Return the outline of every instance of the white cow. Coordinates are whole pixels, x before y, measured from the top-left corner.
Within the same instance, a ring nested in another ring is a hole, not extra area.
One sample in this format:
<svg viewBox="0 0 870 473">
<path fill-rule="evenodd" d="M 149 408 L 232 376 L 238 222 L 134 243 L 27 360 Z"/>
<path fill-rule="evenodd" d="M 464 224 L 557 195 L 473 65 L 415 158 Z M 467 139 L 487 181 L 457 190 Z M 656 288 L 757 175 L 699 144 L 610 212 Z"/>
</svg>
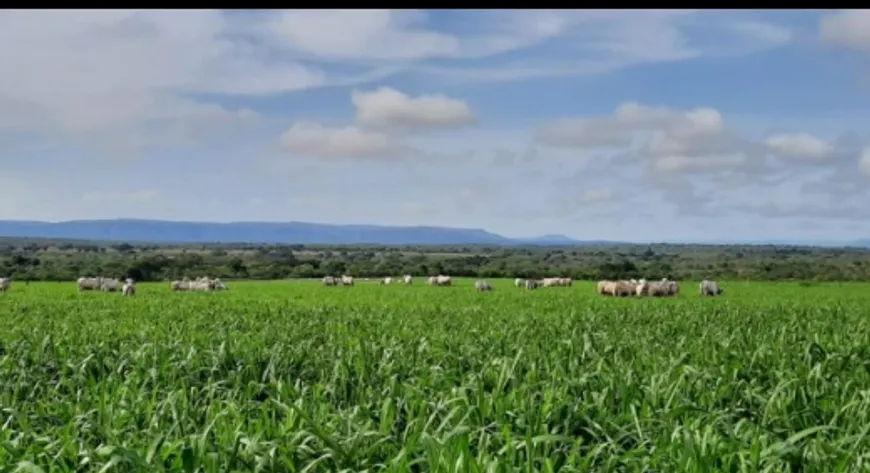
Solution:
<svg viewBox="0 0 870 473">
<path fill-rule="evenodd" d="M 340 281 L 342 285 L 347 286 L 353 286 L 354 284 L 354 278 L 351 276 L 346 275 L 342 275 Z"/>
<path fill-rule="evenodd" d="M 125 296 L 131 296 L 135 295 L 136 290 L 135 283 L 132 278 L 127 278 L 122 288 L 122 294 Z"/>
<path fill-rule="evenodd" d="M 520 288 L 524 286 L 525 280 L 522 278 L 516 278 L 514 282 L 515 283 L 515 287 Z"/>
<path fill-rule="evenodd" d="M 479 292 L 492 291 L 493 289 L 491 285 L 491 284 L 484 280 L 477 280 L 474 285 L 475 289 Z"/>
<path fill-rule="evenodd" d="M 11 287 L 12 280 L 11 277 L 3 277 L 5 278 L 0 278 L 0 292 L 6 293 Z"/>
<path fill-rule="evenodd" d="M 646 279 L 642 278 L 640 280 L 636 280 L 632 279 L 631 281 L 635 286 L 635 291 L 637 296 L 644 296 L 649 294 L 650 283 Z"/>
<path fill-rule="evenodd" d="M 658 281 L 650 283 L 647 283 L 649 295 L 656 297 L 667 297 L 676 296 L 679 291 L 679 286 L 676 282 L 665 279 L 664 281 Z"/>
<path fill-rule="evenodd" d="M 171 282 L 170 287 L 172 291 L 186 291 L 190 290 L 191 281 L 185 277 L 181 280 L 176 280 Z"/>
<path fill-rule="evenodd" d="M 118 279 L 114 278 L 103 278 L 99 289 L 103 292 L 117 292 L 121 291 L 122 285 Z"/>
<path fill-rule="evenodd" d="M 194 281 L 189 284 L 189 290 L 196 292 L 211 292 L 215 290 L 216 286 L 216 282 L 208 277 L 200 277 Z"/>
<path fill-rule="evenodd" d="M 452 284 L 452 278 L 449 276 L 442 275 L 438 275 L 435 279 L 435 284 L 439 286 L 451 286 Z"/>
<path fill-rule="evenodd" d="M 228 290 L 228 287 L 222 282 L 220 278 L 216 278 L 210 281 L 213 283 L 214 289 L 214 290 L 218 291 L 223 290 Z"/>
<path fill-rule="evenodd" d="M 101 277 L 81 277 L 77 279 L 78 291 L 88 291 L 97 290 L 101 289 L 103 278 Z"/>
<path fill-rule="evenodd" d="M 340 283 L 339 282 L 338 278 L 331 276 L 326 276 L 322 279 L 322 283 L 326 286 L 336 286 Z"/>
<path fill-rule="evenodd" d="M 411 275 L 404 275 L 403 280 L 404 284 L 407 285 L 412 285 L 413 279 Z"/>
<path fill-rule="evenodd" d="M 550 278 L 545 278 L 541 281 L 544 287 L 567 287 L 572 285 L 572 278 L 554 277 Z"/>
<path fill-rule="evenodd" d="M 390 277 L 386 277 L 381 280 L 381 284 L 384 285 L 388 285 L 392 284 L 392 278 Z"/>
<path fill-rule="evenodd" d="M 699 283 L 700 296 L 717 296 L 723 294 L 724 290 L 720 287 L 716 281 L 707 280 L 705 279 Z"/>
</svg>

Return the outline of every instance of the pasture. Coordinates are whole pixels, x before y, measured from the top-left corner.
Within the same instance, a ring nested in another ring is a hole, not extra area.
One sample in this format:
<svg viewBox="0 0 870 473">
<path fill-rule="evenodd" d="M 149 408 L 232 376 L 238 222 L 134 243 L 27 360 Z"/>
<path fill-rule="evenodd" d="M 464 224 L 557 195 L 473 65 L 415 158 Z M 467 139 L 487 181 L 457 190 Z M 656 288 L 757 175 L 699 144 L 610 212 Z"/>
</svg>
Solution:
<svg viewBox="0 0 870 473">
<path fill-rule="evenodd" d="M 475 293 L 472 280 L 455 280 L 455 287 L 428 287 L 417 277 L 413 287 L 360 282 L 354 287 L 324 287 L 313 281 L 229 282 L 230 291 L 214 293 L 170 293 L 168 283 L 139 284 L 137 296 L 77 292 L 74 283 L 14 283 L 9 293 L 0 295 L 0 472 L 24 471 L 209 472 L 338 472 L 342 471 L 427 472 L 560 472 L 867 471 L 870 463 L 870 284 L 801 285 L 721 282 L 725 296 L 699 299 L 697 282 L 683 282 L 677 298 L 614 299 L 596 295 L 593 283 L 575 282 L 574 287 L 519 291 L 507 280 L 493 280 L 494 293 Z"/>
</svg>

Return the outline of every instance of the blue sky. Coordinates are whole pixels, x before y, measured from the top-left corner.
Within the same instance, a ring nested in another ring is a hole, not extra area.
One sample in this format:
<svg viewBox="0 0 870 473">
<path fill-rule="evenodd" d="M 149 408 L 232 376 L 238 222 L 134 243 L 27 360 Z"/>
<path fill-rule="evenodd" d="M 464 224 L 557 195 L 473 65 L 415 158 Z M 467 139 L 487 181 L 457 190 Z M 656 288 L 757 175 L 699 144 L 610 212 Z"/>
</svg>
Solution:
<svg viewBox="0 0 870 473">
<path fill-rule="evenodd" d="M 675 240 L 767 239 L 772 238 L 843 240 L 870 236 L 870 15 L 862 11 L 379 11 L 262 11 L 258 12 L 74 10 L 0 12 L 0 184 L 8 196 L 0 206 L 0 218 L 51 220 L 122 217 L 209 221 L 288 221 L 477 227 L 514 237 L 561 233 L 582 239 Z"/>
</svg>

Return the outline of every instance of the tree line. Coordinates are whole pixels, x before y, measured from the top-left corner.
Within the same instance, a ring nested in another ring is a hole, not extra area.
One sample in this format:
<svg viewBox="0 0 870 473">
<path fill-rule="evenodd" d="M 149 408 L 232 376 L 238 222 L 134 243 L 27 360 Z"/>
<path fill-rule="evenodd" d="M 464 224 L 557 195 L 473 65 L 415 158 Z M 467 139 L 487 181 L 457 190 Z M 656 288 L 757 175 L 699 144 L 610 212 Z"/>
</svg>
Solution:
<svg viewBox="0 0 870 473">
<path fill-rule="evenodd" d="M 539 278 L 558 275 L 583 280 L 668 277 L 673 279 L 778 280 L 851 281 L 870 280 L 870 250 L 863 248 L 834 248 L 763 246 L 674 245 L 670 244 L 607 246 L 536 247 L 450 246 L 417 246 L 391 247 L 376 245 L 334 246 L 235 244 L 171 245 L 59 241 L 27 239 L 0 239 L 0 276 L 10 276 L 17 280 L 70 281 L 82 276 L 130 277 L 138 281 L 161 281 L 206 275 L 226 279 L 253 279 L 318 278 L 328 275 L 348 274 L 358 277 L 447 274 L 458 277 L 515 278 Z"/>
</svg>

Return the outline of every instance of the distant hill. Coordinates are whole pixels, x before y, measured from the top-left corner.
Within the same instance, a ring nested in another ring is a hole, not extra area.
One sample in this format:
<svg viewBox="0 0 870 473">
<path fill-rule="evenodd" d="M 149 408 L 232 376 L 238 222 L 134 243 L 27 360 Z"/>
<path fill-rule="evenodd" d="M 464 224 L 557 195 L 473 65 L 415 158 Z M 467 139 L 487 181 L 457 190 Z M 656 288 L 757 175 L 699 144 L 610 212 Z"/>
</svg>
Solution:
<svg viewBox="0 0 870 473">
<path fill-rule="evenodd" d="M 78 220 L 52 223 L 52 222 L 0 220 L 0 236 L 7 237 L 166 243 L 245 243 L 300 244 L 351 244 L 426 245 L 475 244 L 504 245 L 569 245 L 582 243 L 561 235 L 551 235 L 528 239 L 512 239 L 480 229 L 452 228 L 425 226 L 406 227 L 367 225 L 340 225 L 297 222 L 278 223 L 268 222 L 237 222 L 225 223 L 122 219 L 105 220 Z"/>
<path fill-rule="evenodd" d="M 233 222 L 227 223 L 124 219 L 107 219 L 103 220 L 77 220 L 58 222 L 0 220 L 0 237 L 135 242 L 190 244 L 195 243 L 243 243 L 329 245 L 354 244 L 411 245 L 485 245 L 508 246 L 526 245 L 549 246 L 605 246 L 645 244 L 641 242 L 597 240 L 576 240 L 564 235 L 545 235 L 528 238 L 510 238 L 480 229 L 421 226 L 402 227 L 398 226 L 321 224 L 301 222 Z M 848 242 L 822 241 L 786 241 L 772 240 L 704 242 L 700 244 L 727 245 L 770 245 L 839 247 L 843 246 L 870 247 L 870 240 L 865 239 Z"/>
</svg>

